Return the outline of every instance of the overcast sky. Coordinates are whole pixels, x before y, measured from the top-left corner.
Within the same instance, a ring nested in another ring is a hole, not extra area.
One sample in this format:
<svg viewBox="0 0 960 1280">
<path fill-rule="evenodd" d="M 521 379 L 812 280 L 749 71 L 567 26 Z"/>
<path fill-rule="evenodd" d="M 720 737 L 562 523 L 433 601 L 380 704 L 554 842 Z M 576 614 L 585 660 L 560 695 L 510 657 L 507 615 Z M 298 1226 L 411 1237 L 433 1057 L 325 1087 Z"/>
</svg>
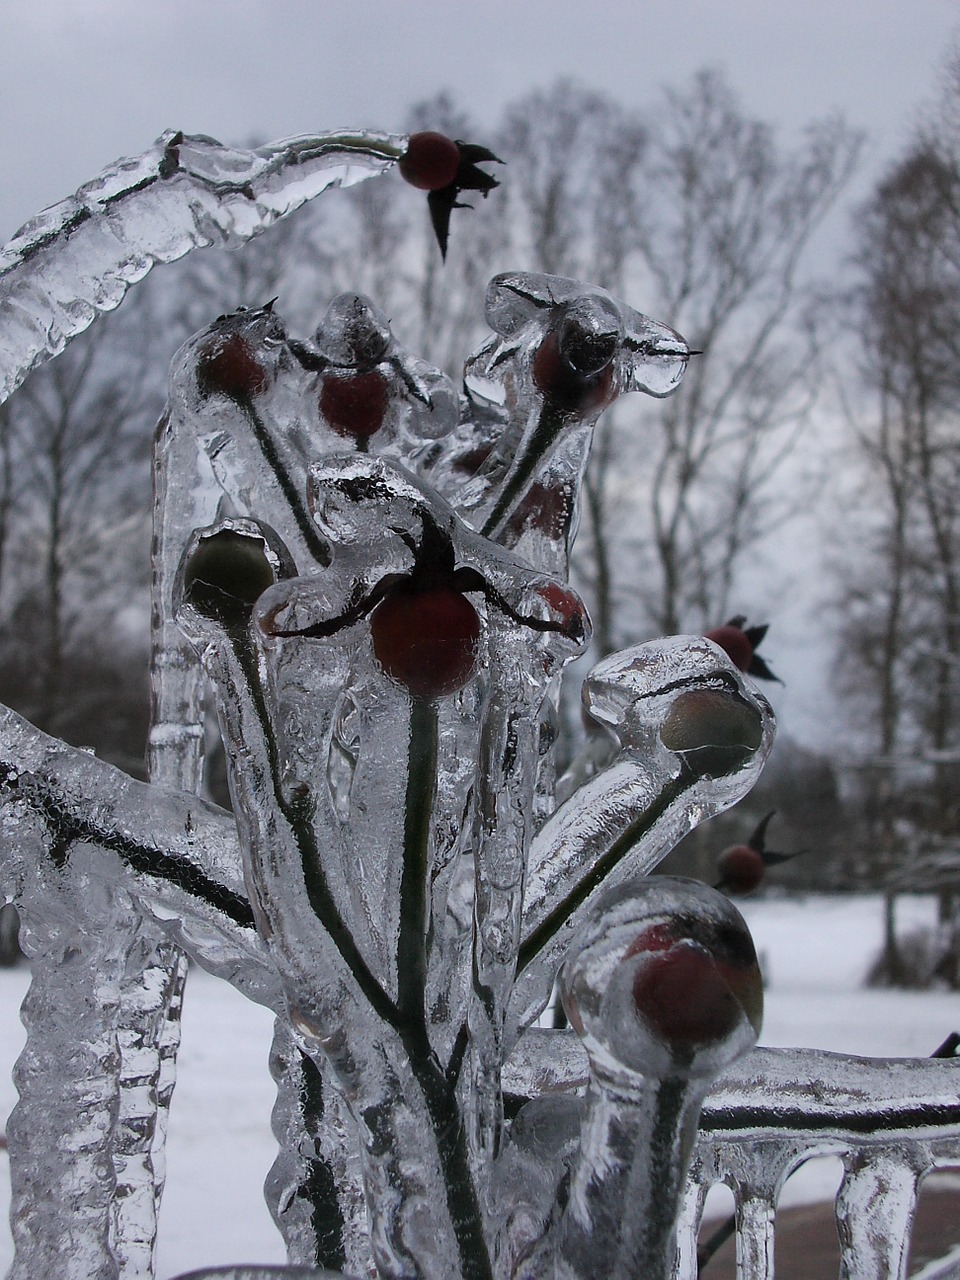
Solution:
<svg viewBox="0 0 960 1280">
<path fill-rule="evenodd" d="M 933 91 L 944 50 L 960 23 L 958 0 L 804 0 L 790 5 L 767 0 L 494 0 L 440 3 L 435 0 L 0 0 L 0 106 L 6 172 L 0 194 L 0 238 L 5 239 L 33 213 L 67 194 L 119 156 L 139 153 L 168 126 L 234 142 L 352 126 L 399 129 L 411 101 L 448 88 L 481 124 L 494 121 L 507 101 L 566 74 L 636 105 L 650 103 L 660 85 L 680 82 L 704 64 L 722 65 L 749 110 L 789 131 L 837 107 L 872 134 L 874 163 L 897 150 L 919 106 Z"/>
</svg>

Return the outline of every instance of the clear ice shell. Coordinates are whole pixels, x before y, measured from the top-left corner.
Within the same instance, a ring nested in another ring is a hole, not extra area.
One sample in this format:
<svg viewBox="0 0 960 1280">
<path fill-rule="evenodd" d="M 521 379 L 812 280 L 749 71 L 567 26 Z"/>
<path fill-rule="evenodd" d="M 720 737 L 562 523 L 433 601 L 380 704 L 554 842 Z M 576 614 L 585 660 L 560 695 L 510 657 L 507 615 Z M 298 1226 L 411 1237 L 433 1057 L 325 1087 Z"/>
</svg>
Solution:
<svg viewBox="0 0 960 1280">
<path fill-rule="evenodd" d="M 33 367 L 56 354 L 101 313 L 117 307 L 129 286 L 143 278 L 155 264 L 174 261 L 196 247 L 247 240 L 331 186 L 347 186 L 385 171 L 397 161 L 407 143 L 404 135 L 351 133 L 297 136 L 250 152 L 224 146 L 211 138 L 168 131 L 142 156 L 117 162 L 70 197 L 42 212 L 20 229 L 0 254 L 0 321 L 5 335 L 0 365 L 0 400 L 5 399 Z"/>
<path fill-rule="evenodd" d="M 744 920 L 726 898 L 700 883 L 666 877 L 638 879 L 604 895 L 570 950 L 561 975 L 564 1006 L 590 1060 L 590 1080 L 581 1123 L 579 1149 L 572 1159 L 568 1201 L 533 1255 L 519 1268 L 518 1277 L 557 1276 L 586 1279 L 600 1273 L 622 1280 L 641 1275 L 652 1280 L 671 1280 L 676 1256 L 676 1222 L 702 1101 L 714 1076 L 753 1047 L 758 1033 L 759 964 Z M 687 1003 L 682 1010 L 660 984 L 680 967 Z"/>
<path fill-rule="evenodd" d="M 512 273 L 495 277 L 487 291 L 486 316 L 495 333 L 465 365 L 466 414 L 449 447 L 436 457 L 429 477 L 472 524 L 488 536 L 513 547 L 543 570 L 565 575 L 578 520 L 578 497 L 596 418 L 619 395 L 632 390 L 667 396 L 679 384 L 690 353 L 679 334 L 622 304 L 602 289 L 554 276 Z"/>
</svg>

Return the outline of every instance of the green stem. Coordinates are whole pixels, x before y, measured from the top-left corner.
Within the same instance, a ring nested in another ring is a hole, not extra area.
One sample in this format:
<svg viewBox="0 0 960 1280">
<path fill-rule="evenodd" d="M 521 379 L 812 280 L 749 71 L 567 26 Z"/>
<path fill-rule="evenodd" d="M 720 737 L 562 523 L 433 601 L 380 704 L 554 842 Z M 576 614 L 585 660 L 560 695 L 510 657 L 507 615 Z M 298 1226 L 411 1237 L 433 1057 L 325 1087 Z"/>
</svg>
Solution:
<svg viewBox="0 0 960 1280">
<path fill-rule="evenodd" d="M 492 1280 L 492 1271 L 474 1179 L 469 1160 L 466 1136 L 453 1085 L 429 1045 L 425 1005 L 428 966 L 427 943 L 429 921 L 430 847 L 438 765 L 438 720 L 436 702 L 414 696 L 411 706 L 404 826 L 404 858 L 400 892 L 400 928 L 397 951 L 399 1032 L 412 1070 L 422 1092 L 431 1120 L 445 1185 L 447 1204 L 460 1256 L 461 1273 L 465 1280 Z"/>
<path fill-rule="evenodd" d="M 281 791 L 279 762 L 260 682 L 255 653 L 245 631 L 229 636 L 250 692 L 268 753 L 275 800 L 295 836 L 309 902 L 375 1013 L 399 1035 L 431 1120 L 445 1186 L 447 1205 L 459 1252 L 462 1280 L 493 1280 L 482 1215 L 468 1155 L 466 1137 L 453 1086 L 447 1079 L 429 1043 L 425 1025 L 427 884 L 430 829 L 436 781 L 438 728 L 435 704 L 421 698 L 412 701 L 404 844 L 404 866 L 401 883 L 401 923 L 398 951 L 400 998 L 395 1006 L 368 969 L 337 908 L 322 870 L 310 818 L 311 807 L 308 795 L 285 801 Z"/>
<path fill-rule="evenodd" d="M 685 765 L 678 775 L 667 783 L 655 799 L 620 835 L 605 853 L 601 855 L 577 883 L 566 897 L 562 899 L 521 944 L 518 954 L 517 970 L 518 974 L 532 963 L 574 913 L 628 854 L 641 838 L 647 835 L 673 804 L 682 797 L 696 777 Z"/>
<path fill-rule="evenodd" d="M 276 444 L 256 410 L 249 396 L 243 395 L 238 397 L 238 401 L 252 428 L 256 442 L 280 489 L 308 549 L 320 566 L 327 566 L 330 561 L 329 549 L 310 518 L 304 504 L 304 494 L 298 490 L 277 449 Z"/>
<path fill-rule="evenodd" d="M 427 978 L 426 942 L 429 918 L 429 872 L 431 825 L 436 794 L 436 778 L 438 763 L 438 722 L 435 702 L 415 696 L 412 700 L 409 732 L 404 822 L 403 866 L 401 879 L 399 933 L 397 953 L 398 987 L 398 1007 L 402 1019 L 414 1025 L 425 1025 L 425 998 Z"/>
<path fill-rule="evenodd" d="M 505 481 L 504 486 L 481 530 L 484 537 L 493 538 L 499 533 L 531 478 L 536 468 L 545 458 L 568 421 L 568 416 L 547 401 L 543 402 L 536 426 L 524 451 L 515 458 Z"/>
</svg>

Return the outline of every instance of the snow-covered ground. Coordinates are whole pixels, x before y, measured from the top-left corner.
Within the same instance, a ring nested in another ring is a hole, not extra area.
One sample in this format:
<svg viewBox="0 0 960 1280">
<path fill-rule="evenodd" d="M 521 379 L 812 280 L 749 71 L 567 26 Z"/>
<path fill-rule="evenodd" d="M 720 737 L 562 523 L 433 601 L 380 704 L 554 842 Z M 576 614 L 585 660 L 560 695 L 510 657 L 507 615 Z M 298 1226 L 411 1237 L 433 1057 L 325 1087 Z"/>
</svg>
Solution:
<svg viewBox="0 0 960 1280">
<path fill-rule="evenodd" d="M 271 1015 L 244 1000 L 227 985 L 194 970 L 185 1003 L 180 1079 L 175 1096 L 168 1152 L 168 1180 L 161 1221 L 158 1274 L 165 1278 L 202 1265 L 283 1262 L 283 1250 L 263 1202 L 261 1188 L 275 1151 L 268 1121 L 274 1092 L 266 1066 L 272 1023 Z M 761 955 L 767 980 L 767 1002 L 763 1043 L 774 1046 L 804 1046 L 879 1056 L 927 1056 L 952 1030 L 960 1030 L 960 999 L 954 992 L 910 993 L 863 990 L 860 981 L 882 938 L 882 903 L 873 896 L 852 898 L 813 897 L 749 901 L 741 905 Z M 6 1115 L 16 1099 L 9 1072 L 24 1040 L 17 1012 L 29 978 L 25 970 L 0 971 L 0 1115 Z M 783 1198 L 793 1203 L 831 1196 L 840 1174 L 836 1161 L 807 1166 L 788 1182 Z M 0 1274 L 8 1267 L 13 1249 L 6 1223 L 9 1191 L 5 1157 L 0 1156 Z M 933 903 L 926 899 L 902 899 L 897 917 L 902 931 L 932 919 Z"/>
</svg>

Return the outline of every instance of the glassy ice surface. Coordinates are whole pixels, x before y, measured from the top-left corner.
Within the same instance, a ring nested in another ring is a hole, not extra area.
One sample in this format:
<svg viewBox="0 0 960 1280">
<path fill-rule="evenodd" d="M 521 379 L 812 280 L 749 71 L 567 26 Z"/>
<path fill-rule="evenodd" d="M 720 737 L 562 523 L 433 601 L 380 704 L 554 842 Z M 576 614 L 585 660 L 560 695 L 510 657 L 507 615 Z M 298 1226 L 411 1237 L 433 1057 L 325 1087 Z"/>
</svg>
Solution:
<svg viewBox="0 0 960 1280">
<path fill-rule="evenodd" d="M 177 353 L 158 443 L 154 612 L 155 706 L 148 787 L 0 712 L 0 887 L 19 901 L 34 967 L 10 1138 L 17 1276 L 150 1277 L 163 1165 L 164 1110 L 172 1088 L 184 952 L 276 1013 L 274 1130 L 280 1149 L 266 1188 L 292 1267 L 228 1269 L 234 1280 L 331 1273 L 465 1278 L 693 1274 L 692 1238 L 706 1185 L 724 1178 L 736 1186 L 744 1274 L 770 1275 L 774 1210 L 781 1183 L 808 1154 L 836 1151 L 845 1163 L 837 1213 L 848 1271 L 877 1277 L 899 1273 L 919 1176 L 959 1156 L 955 1066 L 750 1050 L 759 1024 L 758 964 L 742 920 L 717 894 L 691 883 L 643 879 L 689 828 L 738 800 L 754 782 L 773 738 L 770 706 L 710 643 L 690 636 L 612 654 L 586 678 L 584 707 L 606 735 L 606 748 L 574 763 L 555 808 L 551 753 L 559 674 L 589 642 L 589 617 L 565 579 L 594 422 L 621 393 L 674 391 L 690 354 L 681 336 L 595 287 L 556 277 L 509 272 L 490 283 L 486 313 L 493 335 L 465 365 L 465 392 L 400 346 L 374 302 L 352 292 L 334 298 L 309 339 L 294 338 L 271 307 L 220 318 Z M 380 173 L 401 157 L 408 140 L 388 135 L 319 135 L 245 153 L 172 133 L 24 228 L 0 261 L 6 391 L 150 270 L 200 244 L 250 237 L 324 188 Z M 235 811 L 230 816 L 200 801 L 204 677 L 214 687 Z M 571 1032 L 534 1031 L 561 967 Z M 490 158 L 456 143 L 461 162 Z"/>
<path fill-rule="evenodd" d="M 142 156 L 117 162 L 69 198 L 43 211 L 22 228 L 0 254 L 0 307 L 4 336 L 0 366 L 0 398 L 6 398 L 32 367 L 57 352 L 101 313 L 118 306 L 129 286 L 144 277 L 156 263 L 175 261 L 195 247 L 248 239 L 332 185 L 349 185 L 390 168 L 403 152 L 405 138 L 386 134 L 332 134 L 295 137 L 251 152 L 225 146 L 210 138 L 168 131 Z"/>
</svg>

